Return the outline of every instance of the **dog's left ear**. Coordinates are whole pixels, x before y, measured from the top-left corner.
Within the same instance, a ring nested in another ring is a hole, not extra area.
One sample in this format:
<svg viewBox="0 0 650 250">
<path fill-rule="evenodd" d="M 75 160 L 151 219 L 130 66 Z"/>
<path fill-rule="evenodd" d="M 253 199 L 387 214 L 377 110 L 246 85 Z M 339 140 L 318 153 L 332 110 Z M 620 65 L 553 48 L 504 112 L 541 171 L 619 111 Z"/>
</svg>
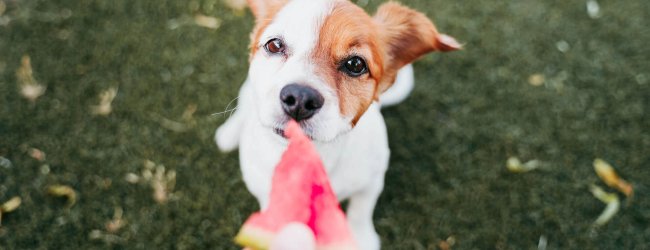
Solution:
<svg viewBox="0 0 650 250">
<path fill-rule="evenodd" d="M 379 89 L 379 93 L 383 92 L 393 83 L 397 70 L 415 60 L 426 53 L 434 51 L 439 51 L 443 52 L 461 49 L 462 45 L 456 41 L 453 37 L 439 33 L 432 22 L 423 14 L 394 2 L 389 2 L 380 6 L 373 18 L 378 26 L 378 31 L 381 41 L 386 49 L 385 68 L 385 76 L 380 83 Z"/>
<path fill-rule="evenodd" d="M 258 22 L 266 19 L 270 19 L 279 9 L 279 8 L 285 4 L 289 0 L 247 0 L 248 6 L 250 7 L 253 14 Z"/>
</svg>

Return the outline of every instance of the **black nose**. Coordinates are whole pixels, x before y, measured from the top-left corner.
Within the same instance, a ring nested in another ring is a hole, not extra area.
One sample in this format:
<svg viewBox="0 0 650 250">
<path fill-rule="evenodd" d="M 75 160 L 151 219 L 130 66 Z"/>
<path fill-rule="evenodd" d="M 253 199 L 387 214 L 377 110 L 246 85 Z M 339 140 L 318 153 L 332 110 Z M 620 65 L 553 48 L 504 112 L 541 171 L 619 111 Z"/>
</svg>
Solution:
<svg viewBox="0 0 650 250">
<path fill-rule="evenodd" d="M 311 117 L 320 110 L 324 103 L 324 99 L 317 90 L 308 86 L 296 84 L 290 84 L 281 89 L 280 98 L 283 109 L 285 113 L 297 121 L 305 120 Z"/>
</svg>

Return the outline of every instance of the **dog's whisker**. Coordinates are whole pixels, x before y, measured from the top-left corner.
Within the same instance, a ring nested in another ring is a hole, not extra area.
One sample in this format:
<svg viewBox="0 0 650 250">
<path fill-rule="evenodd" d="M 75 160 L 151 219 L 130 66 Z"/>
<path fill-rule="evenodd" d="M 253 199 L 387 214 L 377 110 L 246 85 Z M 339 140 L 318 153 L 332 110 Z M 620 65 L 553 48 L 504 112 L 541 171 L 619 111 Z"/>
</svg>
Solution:
<svg viewBox="0 0 650 250">
<path fill-rule="evenodd" d="M 211 114 L 211 116 L 222 115 L 228 113 L 229 113 L 229 117 L 232 116 L 233 112 L 235 112 L 236 111 L 238 107 L 236 106 L 231 109 L 224 110 L 224 111 Z"/>
<path fill-rule="evenodd" d="M 231 109 L 229 114 L 228 117 L 231 117 L 233 114 L 238 108 L 238 106 L 235 106 L 235 107 Z"/>
<path fill-rule="evenodd" d="M 236 97 L 228 103 L 224 111 L 211 114 L 211 116 L 221 115 L 226 113 L 230 112 L 229 117 L 233 115 L 232 114 L 238 107 L 238 105 L 232 108 L 229 107 L 234 103 L 232 102 L 234 102 L 239 99 L 239 96 Z"/>
<path fill-rule="evenodd" d="M 232 103 L 239 99 L 239 96 L 236 97 L 227 104 L 226 109 L 227 111 L 231 105 L 232 105 Z"/>
</svg>

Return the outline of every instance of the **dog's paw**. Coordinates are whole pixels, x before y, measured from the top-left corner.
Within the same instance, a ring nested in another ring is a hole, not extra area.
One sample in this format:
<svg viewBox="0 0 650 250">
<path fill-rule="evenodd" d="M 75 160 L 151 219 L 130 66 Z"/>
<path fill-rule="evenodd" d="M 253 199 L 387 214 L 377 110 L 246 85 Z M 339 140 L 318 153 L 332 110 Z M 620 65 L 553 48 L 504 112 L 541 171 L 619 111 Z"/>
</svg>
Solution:
<svg viewBox="0 0 650 250">
<path fill-rule="evenodd" d="M 223 152 L 230 152 L 238 148 L 239 142 L 239 134 L 229 129 L 228 124 L 224 124 L 217 129 L 215 135 L 215 141 L 219 149 Z"/>
</svg>

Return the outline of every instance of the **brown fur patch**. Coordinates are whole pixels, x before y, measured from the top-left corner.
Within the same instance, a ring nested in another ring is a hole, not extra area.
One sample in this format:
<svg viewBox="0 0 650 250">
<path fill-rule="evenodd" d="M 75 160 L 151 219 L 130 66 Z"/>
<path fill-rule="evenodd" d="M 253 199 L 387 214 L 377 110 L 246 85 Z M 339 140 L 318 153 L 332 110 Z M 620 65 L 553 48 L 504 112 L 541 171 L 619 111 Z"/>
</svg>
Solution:
<svg viewBox="0 0 650 250">
<path fill-rule="evenodd" d="M 374 100 L 378 98 L 377 85 L 384 72 L 383 57 L 384 53 L 378 41 L 377 27 L 370 17 L 359 7 L 347 1 L 337 1 L 334 6 L 332 12 L 326 19 L 321 28 L 318 42 L 312 58 L 318 66 L 317 74 L 326 80 L 330 86 L 336 90 L 338 95 L 341 114 L 347 117 L 353 117 L 352 121 L 354 125 Z M 365 61 L 370 72 L 358 77 L 351 77 L 340 70 L 342 62 L 353 56 L 361 56 Z"/>
<path fill-rule="evenodd" d="M 347 117 L 352 117 L 352 126 L 356 123 L 371 104 L 376 99 L 393 84 L 398 70 L 426 53 L 433 51 L 448 51 L 460 49 L 460 44 L 450 36 L 439 34 L 432 22 L 423 14 L 393 2 L 383 4 L 378 10 L 376 15 L 372 18 L 356 5 L 344 0 L 335 0 L 332 11 L 324 21 L 319 34 L 319 38 L 311 59 L 317 66 L 316 73 L 335 89 L 339 99 L 340 113 Z M 272 22 L 276 15 L 289 0 L 247 0 L 256 19 L 256 24 L 251 36 L 251 58 L 257 51 L 262 33 Z M 370 72 L 358 77 L 352 77 L 340 70 L 343 61 L 353 56 L 361 56 L 365 61 Z"/>
<path fill-rule="evenodd" d="M 379 89 L 383 92 L 391 86 L 399 69 L 415 60 L 426 53 L 433 51 L 449 51 L 459 49 L 461 46 L 450 36 L 439 34 L 433 23 L 423 14 L 394 2 L 389 2 L 380 6 L 374 18 L 381 31 L 381 40 L 383 44 L 387 49 L 387 66 L 386 75 L 379 85 Z"/>
</svg>

